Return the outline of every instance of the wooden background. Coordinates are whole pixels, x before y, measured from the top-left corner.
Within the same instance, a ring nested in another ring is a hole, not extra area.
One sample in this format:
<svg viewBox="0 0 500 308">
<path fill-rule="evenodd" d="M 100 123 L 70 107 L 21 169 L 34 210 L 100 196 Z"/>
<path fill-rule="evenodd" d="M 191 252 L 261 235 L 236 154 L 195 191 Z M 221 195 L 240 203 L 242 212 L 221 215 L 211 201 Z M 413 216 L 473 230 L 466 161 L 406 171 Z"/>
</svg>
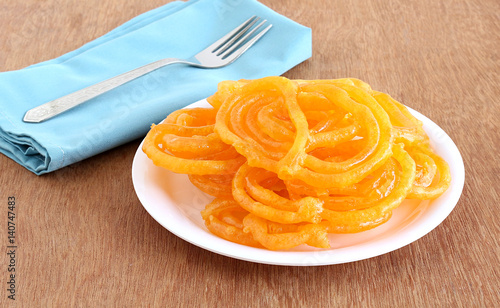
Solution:
<svg viewBox="0 0 500 308">
<path fill-rule="evenodd" d="M 498 307 L 500 278 L 499 243 L 500 123 L 500 78 L 500 2 L 496 0 L 388 1 L 379 0 L 341 1 L 262 0 L 268 7 L 313 29 L 313 57 L 285 74 L 289 78 L 314 79 L 322 78 L 357 77 L 426 115 L 447 131 L 462 152 L 466 171 L 466 181 L 462 197 L 455 209 L 445 221 L 427 236 L 401 249 L 375 258 L 347 264 L 318 267 L 285 267 L 256 264 L 232 259 L 209 252 L 181 240 L 163 228 L 146 213 L 135 195 L 131 180 L 131 162 L 140 141 L 135 141 L 48 175 L 37 177 L 0 154 L 0 226 L 2 248 L 6 242 L 7 196 L 16 195 L 18 205 L 17 306 L 22 307 L 49 307 L 228 306 L 292 306 L 433 307 Z M 0 2 L 0 71 L 19 69 L 73 50 L 139 14 L 164 4 L 163 0 L 85 0 L 39 0 L 5 1 Z M 7 303 L 7 255 L 0 256 L 0 307 Z"/>
</svg>

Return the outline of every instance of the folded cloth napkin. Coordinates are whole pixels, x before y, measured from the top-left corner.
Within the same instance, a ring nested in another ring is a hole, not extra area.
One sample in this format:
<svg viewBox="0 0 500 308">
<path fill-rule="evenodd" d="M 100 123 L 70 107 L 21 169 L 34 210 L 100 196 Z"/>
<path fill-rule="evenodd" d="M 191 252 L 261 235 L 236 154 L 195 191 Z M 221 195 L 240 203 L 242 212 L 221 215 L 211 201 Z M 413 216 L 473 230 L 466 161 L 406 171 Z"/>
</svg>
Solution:
<svg viewBox="0 0 500 308">
<path fill-rule="evenodd" d="M 36 64 L 20 70 L 0 73 L 0 151 L 4 154 L 36 174 L 47 173 L 79 161 L 145 135 L 152 124 L 163 120 L 170 112 L 207 97 L 216 91 L 218 83 L 223 80 L 251 79 L 281 74 L 311 56 L 311 30 L 282 16 L 254 0 L 192 0 L 187 2 L 176 1 L 138 16 L 106 34 L 76 50 L 51 60 Z M 220 69 L 200 69 L 178 64 L 165 67 L 128 83 L 42 123 L 26 123 L 22 121 L 26 111 L 39 105 L 143 65 L 166 57 L 189 58 L 253 15 L 267 19 L 274 26 L 263 38 L 234 63 Z"/>
</svg>

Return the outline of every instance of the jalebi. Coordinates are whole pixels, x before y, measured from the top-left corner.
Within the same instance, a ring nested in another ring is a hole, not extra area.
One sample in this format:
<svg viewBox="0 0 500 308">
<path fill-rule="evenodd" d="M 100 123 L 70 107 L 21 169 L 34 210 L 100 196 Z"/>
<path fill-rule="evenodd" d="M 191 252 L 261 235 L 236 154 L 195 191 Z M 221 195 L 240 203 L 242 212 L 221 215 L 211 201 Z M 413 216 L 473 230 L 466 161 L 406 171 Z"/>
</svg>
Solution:
<svg viewBox="0 0 500 308">
<path fill-rule="evenodd" d="M 362 81 L 351 78 L 328 80 L 292 80 L 282 77 L 268 77 L 260 79 L 221 82 L 216 93 L 207 99 L 213 108 L 182 109 L 170 114 L 162 124 L 154 125 L 144 141 L 143 150 L 155 164 L 175 172 L 188 174 L 193 185 L 215 198 L 201 213 L 208 231 L 224 239 L 244 245 L 275 250 L 292 248 L 303 244 L 321 248 L 330 248 L 327 233 L 350 233 L 368 230 L 386 222 L 405 198 L 428 199 L 437 198 L 446 191 L 452 181 L 448 164 L 432 150 L 429 139 L 421 123 L 404 106 L 385 93 L 378 92 Z"/>
<path fill-rule="evenodd" d="M 171 113 L 162 124 L 157 125 L 153 125 L 144 141 L 143 150 L 154 163 L 159 166 L 178 173 L 203 175 L 210 174 L 221 174 L 234 173 L 246 160 L 235 151 L 233 147 L 222 142 L 217 134 L 214 133 L 214 126 L 216 111 L 212 108 L 198 108 L 194 109 L 184 109 Z"/>
</svg>

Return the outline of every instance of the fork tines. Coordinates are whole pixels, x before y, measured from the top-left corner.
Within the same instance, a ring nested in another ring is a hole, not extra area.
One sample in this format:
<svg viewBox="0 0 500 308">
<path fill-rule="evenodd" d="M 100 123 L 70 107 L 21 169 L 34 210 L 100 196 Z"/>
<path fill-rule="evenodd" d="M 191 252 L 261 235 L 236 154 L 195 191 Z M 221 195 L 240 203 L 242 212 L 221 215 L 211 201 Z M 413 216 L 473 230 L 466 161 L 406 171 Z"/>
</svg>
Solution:
<svg viewBox="0 0 500 308">
<path fill-rule="evenodd" d="M 242 24 L 211 45 L 212 52 L 223 59 L 230 57 L 236 58 L 250 47 L 266 33 L 273 25 L 268 23 L 267 27 L 263 28 L 264 24 L 266 24 L 268 20 L 262 20 L 258 25 L 254 26 L 261 18 L 253 16 Z"/>
</svg>

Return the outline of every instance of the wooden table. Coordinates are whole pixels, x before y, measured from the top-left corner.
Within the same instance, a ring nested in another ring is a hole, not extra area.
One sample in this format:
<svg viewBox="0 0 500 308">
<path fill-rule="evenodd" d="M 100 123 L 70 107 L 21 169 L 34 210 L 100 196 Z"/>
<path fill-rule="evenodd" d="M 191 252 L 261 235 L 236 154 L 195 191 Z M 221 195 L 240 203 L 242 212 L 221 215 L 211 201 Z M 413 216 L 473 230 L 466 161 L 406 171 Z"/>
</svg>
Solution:
<svg viewBox="0 0 500 308">
<path fill-rule="evenodd" d="M 498 208 L 500 175 L 500 77 L 500 4 L 497 0 L 417 1 L 313 1 L 262 0 L 268 7 L 313 29 L 313 57 L 286 73 L 285 77 L 307 79 L 357 77 L 426 115 L 445 130 L 459 147 L 465 163 L 466 181 L 461 199 L 449 217 L 427 236 L 405 247 L 378 257 L 346 264 L 315 267 L 288 267 L 265 265 L 236 260 L 209 252 L 183 241 L 162 227 L 144 210 L 134 192 L 131 179 L 131 164 L 140 139 L 50 174 L 38 177 L 4 156 L 0 155 L 1 244 L 4 252 L 7 240 L 7 201 L 9 196 L 15 196 L 17 204 L 16 304 L 20 307 L 55 307 L 222 306 L 267 306 L 460 307 L 498 307 L 500 278 Z M 100 36 L 137 15 L 162 5 L 167 1 L 70 0 L 22 1 L 4 1 L 0 6 L 0 71 L 19 69 L 31 64 L 56 57 Z M 1 306 L 15 303 L 7 299 L 8 265 L 10 261 L 6 251 L 0 258 Z"/>
</svg>

